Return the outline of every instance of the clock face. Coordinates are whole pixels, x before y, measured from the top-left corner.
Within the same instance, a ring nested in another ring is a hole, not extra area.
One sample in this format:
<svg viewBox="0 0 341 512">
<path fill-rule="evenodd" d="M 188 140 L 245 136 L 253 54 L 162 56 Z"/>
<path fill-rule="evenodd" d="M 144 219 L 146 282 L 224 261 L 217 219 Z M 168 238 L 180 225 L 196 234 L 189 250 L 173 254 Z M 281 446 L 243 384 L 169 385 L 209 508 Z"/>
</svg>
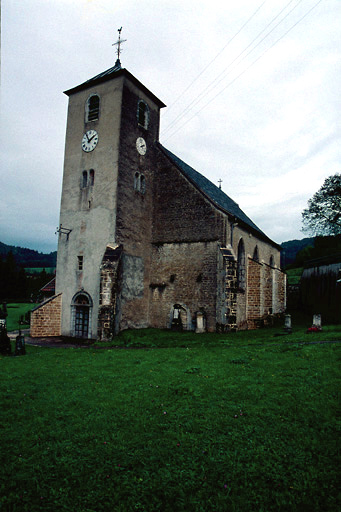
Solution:
<svg viewBox="0 0 341 512">
<path fill-rule="evenodd" d="M 98 133 L 94 130 L 88 130 L 83 136 L 81 144 L 82 149 L 86 152 L 90 152 L 94 150 L 97 145 L 98 141 Z"/>
<path fill-rule="evenodd" d="M 145 141 L 142 137 L 138 137 L 136 141 L 136 146 L 137 150 L 140 155 L 145 155 L 147 150 L 146 142 Z"/>
</svg>

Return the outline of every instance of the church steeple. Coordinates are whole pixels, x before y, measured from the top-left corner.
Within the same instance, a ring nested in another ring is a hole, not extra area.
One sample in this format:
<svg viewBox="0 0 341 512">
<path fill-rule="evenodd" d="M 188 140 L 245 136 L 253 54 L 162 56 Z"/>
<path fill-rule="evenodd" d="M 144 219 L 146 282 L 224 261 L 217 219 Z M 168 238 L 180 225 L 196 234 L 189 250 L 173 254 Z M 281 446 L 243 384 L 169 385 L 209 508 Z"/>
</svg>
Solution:
<svg viewBox="0 0 341 512">
<path fill-rule="evenodd" d="M 115 65 L 116 68 L 120 69 L 121 67 L 120 57 L 121 49 L 121 44 L 127 41 L 128 40 L 121 40 L 121 36 L 122 26 L 118 31 L 119 34 L 117 42 L 113 43 L 112 46 L 117 46 L 117 50 L 116 51 L 117 55 L 117 59 Z"/>
</svg>

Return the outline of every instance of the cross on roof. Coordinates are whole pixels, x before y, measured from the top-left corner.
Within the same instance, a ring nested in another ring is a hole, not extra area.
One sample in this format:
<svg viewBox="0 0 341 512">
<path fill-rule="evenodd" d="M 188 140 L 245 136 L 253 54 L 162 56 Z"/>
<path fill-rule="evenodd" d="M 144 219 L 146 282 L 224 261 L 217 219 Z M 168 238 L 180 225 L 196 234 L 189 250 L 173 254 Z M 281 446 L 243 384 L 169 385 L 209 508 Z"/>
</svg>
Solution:
<svg viewBox="0 0 341 512">
<path fill-rule="evenodd" d="M 222 179 L 219 179 L 218 181 L 219 185 L 219 189 L 221 189 Z"/>
<path fill-rule="evenodd" d="M 121 35 L 122 27 L 119 29 L 118 30 L 119 34 L 117 42 L 113 43 L 112 46 L 116 46 L 117 44 L 117 48 L 116 52 L 118 57 L 116 63 L 116 64 L 120 64 L 120 60 L 121 46 L 122 43 L 128 41 L 126 40 L 121 40 Z"/>
</svg>

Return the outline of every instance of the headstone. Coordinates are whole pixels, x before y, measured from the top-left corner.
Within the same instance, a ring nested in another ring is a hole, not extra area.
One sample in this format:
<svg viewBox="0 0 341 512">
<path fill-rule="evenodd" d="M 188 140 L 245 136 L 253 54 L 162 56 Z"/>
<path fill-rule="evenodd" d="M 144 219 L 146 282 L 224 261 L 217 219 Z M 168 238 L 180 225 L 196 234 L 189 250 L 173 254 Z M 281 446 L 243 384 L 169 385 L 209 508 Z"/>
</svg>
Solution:
<svg viewBox="0 0 341 512">
<path fill-rule="evenodd" d="M 317 327 L 317 328 L 321 329 L 322 325 L 321 324 L 321 314 L 314 314 L 313 317 L 313 327 Z"/>
<path fill-rule="evenodd" d="M 204 317 L 203 313 L 202 312 L 198 312 L 196 316 L 196 333 L 201 333 L 205 332 Z"/>
<path fill-rule="evenodd" d="M 15 353 L 15 355 L 24 355 L 26 354 L 25 345 L 25 339 L 23 335 L 21 335 L 21 331 L 19 329 L 19 334 L 16 338 Z"/>
<path fill-rule="evenodd" d="M 285 316 L 285 323 L 284 327 L 285 331 L 290 332 L 292 331 L 291 316 L 292 315 L 288 314 L 286 315 Z"/>
</svg>

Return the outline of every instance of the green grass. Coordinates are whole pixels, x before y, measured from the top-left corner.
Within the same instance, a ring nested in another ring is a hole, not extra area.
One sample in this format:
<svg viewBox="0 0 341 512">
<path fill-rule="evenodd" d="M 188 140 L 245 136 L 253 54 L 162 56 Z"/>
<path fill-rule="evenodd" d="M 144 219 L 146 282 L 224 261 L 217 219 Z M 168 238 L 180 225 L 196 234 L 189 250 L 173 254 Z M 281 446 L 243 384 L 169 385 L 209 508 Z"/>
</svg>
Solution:
<svg viewBox="0 0 341 512">
<path fill-rule="evenodd" d="M 34 308 L 38 304 L 32 303 L 8 303 L 7 306 L 7 310 L 8 316 L 6 320 L 7 328 L 8 332 L 22 328 L 28 328 L 30 324 L 19 325 L 19 321 L 21 316 L 26 314 L 26 313 Z"/>
<path fill-rule="evenodd" d="M 300 281 L 303 271 L 303 267 L 298 267 L 300 268 L 288 269 L 286 271 L 287 277 L 287 281 L 289 285 L 298 285 Z"/>
<path fill-rule="evenodd" d="M 25 267 L 24 271 L 25 269 L 26 274 L 39 274 L 44 271 L 48 274 L 51 275 L 53 275 L 56 269 L 56 267 Z"/>
<path fill-rule="evenodd" d="M 146 345 L 148 340 L 165 348 L 102 349 L 98 348 L 58 349 L 27 346 L 27 356 L 0 358 L 2 429 L 0 438 L 2 462 L 0 511 L 65 511 L 89 512 L 112 511 L 191 511 L 336 512 L 338 508 L 337 420 L 340 348 L 336 343 L 300 345 L 300 341 L 317 341 L 322 334 L 305 335 L 303 329 L 287 337 L 273 337 L 274 329 L 229 335 L 195 335 L 155 331 L 135 332 L 135 342 Z M 331 326 L 324 331 L 323 338 L 341 339 L 340 327 Z M 123 344 L 126 336 L 134 345 L 134 333 L 128 332 L 115 339 Z"/>
</svg>

